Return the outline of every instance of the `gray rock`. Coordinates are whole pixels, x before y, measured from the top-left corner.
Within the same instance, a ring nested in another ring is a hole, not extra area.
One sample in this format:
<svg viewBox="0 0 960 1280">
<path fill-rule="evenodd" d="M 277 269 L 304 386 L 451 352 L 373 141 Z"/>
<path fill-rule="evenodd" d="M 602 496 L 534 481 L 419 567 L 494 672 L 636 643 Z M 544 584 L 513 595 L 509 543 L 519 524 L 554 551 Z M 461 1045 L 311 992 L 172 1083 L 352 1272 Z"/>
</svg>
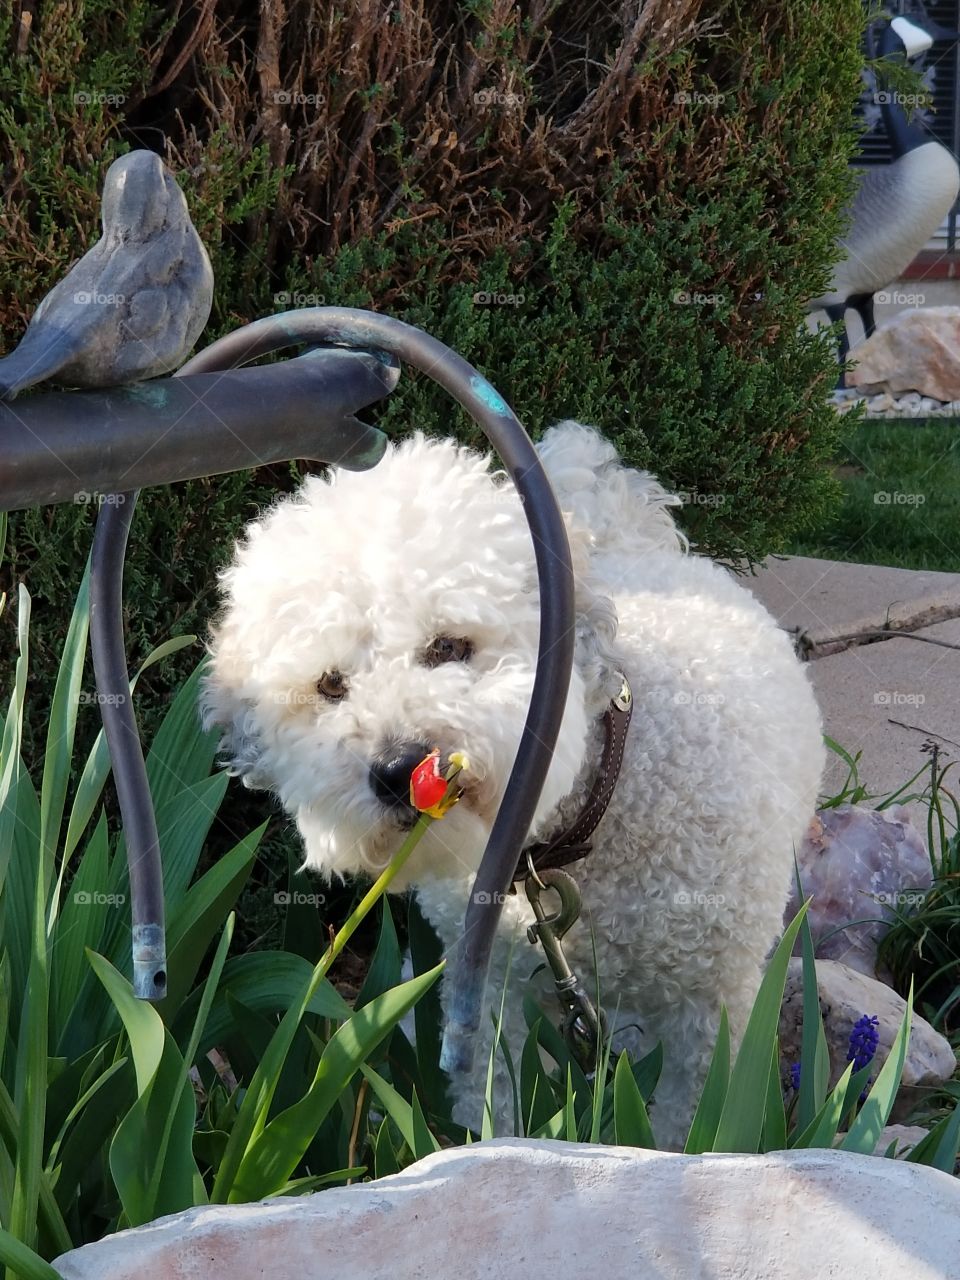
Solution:
<svg viewBox="0 0 960 1280">
<path fill-rule="evenodd" d="M 596 1274 L 607 1280 L 695 1280 L 803 1280 L 869 1275 L 871 1280 L 957 1280 L 960 1254 L 960 1183 L 938 1171 L 912 1164 L 828 1150 L 792 1151 L 763 1156 L 721 1155 L 690 1156 L 546 1141 L 498 1140 L 442 1151 L 389 1178 L 300 1198 L 278 1198 L 252 1205 L 218 1205 L 188 1211 L 65 1254 L 53 1264 L 64 1280 L 125 1280 L 226 1277 L 232 1280 L 412 1280 L 417 1277 L 464 1280 Z"/>
<path fill-rule="evenodd" d="M 870 976 L 876 973 L 877 946 L 898 911 L 909 911 L 932 882 L 931 864 L 922 835 L 910 821 L 907 810 L 898 805 L 882 811 L 855 805 L 845 805 L 818 811 L 797 854 L 803 897 L 813 897 L 807 913 L 817 957 L 837 960 Z M 785 914 L 785 924 L 793 918 L 801 903 L 795 886 Z M 799 941 L 794 954 L 801 954 Z"/>
<path fill-rule="evenodd" d="M 896 1144 L 894 1158 L 905 1159 L 917 1144 L 927 1136 L 929 1131 L 919 1125 L 890 1124 L 883 1129 L 873 1151 L 874 1156 L 885 1157 L 892 1144 Z M 845 1130 L 836 1135 L 833 1144 L 834 1148 L 840 1148 L 847 1135 Z"/>
<path fill-rule="evenodd" d="M 904 1158 L 912 1151 L 915 1146 L 927 1136 L 928 1130 L 916 1125 L 892 1124 L 887 1126 L 882 1130 L 874 1152 L 875 1155 L 884 1156 L 892 1143 L 896 1143 L 895 1158 L 900 1159 Z"/>
<path fill-rule="evenodd" d="M 869 393 L 888 392 L 895 396 L 903 392 L 915 393 L 918 405 L 921 395 L 943 402 L 960 399 L 960 306 L 941 306 L 901 311 L 879 326 L 875 332 L 855 349 L 856 366 L 847 376 L 848 385 Z"/>
<path fill-rule="evenodd" d="M 835 961 L 821 960 L 816 963 L 821 1011 L 830 1060 L 830 1084 L 835 1084 L 846 1068 L 850 1033 L 862 1015 L 877 1016 L 879 1040 L 872 1073 L 874 1080 L 887 1058 L 907 1004 L 895 991 L 877 980 Z M 902 1077 L 901 1098 L 892 1118 L 900 1119 L 933 1088 L 950 1079 L 957 1068 L 957 1060 L 949 1042 L 914 1011 L 909 1044 Z M 779 1027 L 781 1056 L 786 1062 L 798 1062 L 801 1056 L 803 991 L 802 960 L 792 957 L 789 967 Z"/>
<path fill-rule="evenodd" d="M 41 301 L 19 346 L 0 362 L 0 400 L 11 400 L 24 389 L 51 378 L 70 386 L 89 387 L 120 385 L 168 373 L 179 366 L 204 329 L 212 304 L 213 274 L 207 253 L 190 219 L 184 196 L 171 173 L 155 153 L 139 149 L 113 162 L 106 175 L 102 201 L 103 237 Z"/>
</svg>

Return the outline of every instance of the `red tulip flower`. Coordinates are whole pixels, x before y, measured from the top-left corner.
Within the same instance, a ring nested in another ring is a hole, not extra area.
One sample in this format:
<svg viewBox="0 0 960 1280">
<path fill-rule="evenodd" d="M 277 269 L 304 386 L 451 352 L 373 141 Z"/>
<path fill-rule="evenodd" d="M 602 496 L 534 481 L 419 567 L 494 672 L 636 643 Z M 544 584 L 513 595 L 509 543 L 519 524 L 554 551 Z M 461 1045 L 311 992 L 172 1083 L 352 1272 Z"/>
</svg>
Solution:
<svg viewBox="0 0 960 1280">
<path fill-rule="evenodd" d="M 450 783 L 461 770 L 468 768 L 466 754 L 456 751 L 450 755 L 450 766 L 445 777 L 440 771 L 440 750 L 436 748 L 412 770 L 410 782 L 410 803 L 415 809 L 434 818 L 442 818 L 457 801 L 460 793 L 450 788 Z"/>
</svg>

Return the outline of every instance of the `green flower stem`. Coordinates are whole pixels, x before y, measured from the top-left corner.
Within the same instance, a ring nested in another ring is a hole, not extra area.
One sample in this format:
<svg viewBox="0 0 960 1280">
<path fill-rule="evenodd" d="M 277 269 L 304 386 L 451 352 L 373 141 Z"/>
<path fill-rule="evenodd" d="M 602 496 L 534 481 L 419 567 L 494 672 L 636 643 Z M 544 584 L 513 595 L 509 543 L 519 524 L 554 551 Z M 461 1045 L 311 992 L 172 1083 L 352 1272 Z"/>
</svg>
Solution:
<svg viewBox="0 0 960 1280">
<path fill-rule="evenodd" d="M 422 812 L 420 817 L 391 861 L 364 896 L 337 933 L 318 965 L 315 974 L 316 981 L 324 977 L 355 931 L 401 870 L 431 823 L 438 820 Z M 461 770 L 455 767 L 447 776 L 447 787 L 443 800 L 447 799 L 455 788 L 456 780 Z"/>
<path fill-rule="evenodd" d="M 342 926 L 315 967 L 298 1005 L 291 1005 L 283 1017 L 247 1089 L 216 1176 L 210 1198 L 212 1203 L 227 1203 L 233 1195 L 241 1166 L 266 1128 L 268 1113 L 274 1097 L 280 1073 L 296 1031 L 316 992 L 334 962 L 358 927 L 401 870 L 433 819 L 422 813 L 415 825 L 391 861 Z M 446 798 L 460 769 L 448 774 Z"/>
</svg>

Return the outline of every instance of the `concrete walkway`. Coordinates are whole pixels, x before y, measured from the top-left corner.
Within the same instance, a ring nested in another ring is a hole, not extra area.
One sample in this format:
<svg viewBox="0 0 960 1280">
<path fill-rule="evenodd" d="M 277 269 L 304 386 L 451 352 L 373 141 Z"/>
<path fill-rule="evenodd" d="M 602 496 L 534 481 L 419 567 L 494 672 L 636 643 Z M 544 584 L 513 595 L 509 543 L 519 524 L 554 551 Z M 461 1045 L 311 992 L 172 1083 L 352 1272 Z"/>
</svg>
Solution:
<svg viewBox="0 0 960 1280">
<path fill-rule="evenodd" d="M 960 574 L 915 571 L 799 557 L 771 558 L 745 583 L 794 637 L 810 663 L 810 675 L 824 719 L 825 732 L 853 755 L 863 752 L 859 765 L 860 782 L 873 794 L 884 796 L 898 789 L 931 758 L 922 748 L 931 741 L 940 745 L 942 762 L 960 759 Z M 825 794 L 836 793 L 846 777 L 846 765 L 832 755 L 824 784 Z M 911 634 L 907 638 L 877 638 L 875 632 L 893 629 Z M 936 640 L 957 646 L 956 650 L 927 641 Z"/>
</svg>

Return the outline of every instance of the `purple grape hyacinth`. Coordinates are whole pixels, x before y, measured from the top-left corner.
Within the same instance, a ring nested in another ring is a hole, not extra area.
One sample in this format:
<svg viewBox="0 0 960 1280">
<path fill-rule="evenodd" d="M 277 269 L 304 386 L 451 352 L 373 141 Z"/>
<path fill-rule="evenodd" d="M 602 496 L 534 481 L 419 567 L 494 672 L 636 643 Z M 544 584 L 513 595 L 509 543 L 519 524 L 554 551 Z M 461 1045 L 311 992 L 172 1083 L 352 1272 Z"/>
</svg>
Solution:
<svg viewBox="0 0 960 1280">
<path fill-rule="evenodd" d="M 875 1055 L 879 1042 L 879 1035 L 878 1031 L 879 1021 L 877 1016 L 870 1016 L 865 1014 L 855 1024 L 850 1035 L 847 1061 L 854 1064 L 854 1072 L 861 1070 L 871 1062 Z"/>
<path fill-rule="evenodd" d="M 861 1070 L 873 1060 L 879 1043 L 878 1027 L 879 1021 L 877 1016 L 869 1016 L 865 1014 L 855 1024 L 850 1035 L 847 1061 L 852 1062 L 854 1072 Z M 858 1101 L 862 1105 L 868 1095 L 868 1091 L 873 1082 L 873 1077 L 869 1076 Z"/>
</svg>

